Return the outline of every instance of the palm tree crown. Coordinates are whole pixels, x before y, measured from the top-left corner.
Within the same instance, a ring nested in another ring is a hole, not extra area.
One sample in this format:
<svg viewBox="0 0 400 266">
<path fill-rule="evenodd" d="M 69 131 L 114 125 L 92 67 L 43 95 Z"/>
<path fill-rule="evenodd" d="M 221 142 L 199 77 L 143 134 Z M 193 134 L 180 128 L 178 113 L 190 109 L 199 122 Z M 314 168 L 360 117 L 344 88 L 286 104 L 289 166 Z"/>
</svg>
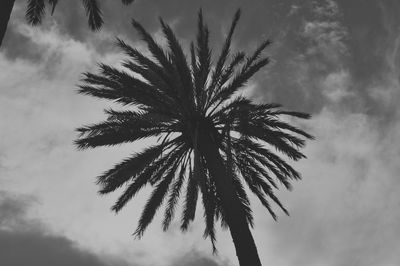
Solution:
<svg viewBox="0 0 400 266">
<path fill-rule="evenodd" d="M 88 20 L 89 27 L 93 30 L 99 30 L 103 24 L 103 19 L 101 10 L 99 4 L 97 0 L 82 0 L 82 3 L 85 9 Z M 45 14 L 46 0 L 28 0 L 28 4 L 26 12 L 26 17 L 27 21 L 33 25 L 37 25 L 41 23 L 43 18 Z M 58 2 L 58 0 L 47 0 L 47 2 L 50 6 L 51 10 L 52 15 Z M 135 0 L 121 0 L 123 4 L 127 5 L 132 3 Z"/>
<path fill-rule="evenodd" d="M 148 47 L 151 57 L 147 56 L 118 38 L 117 42 L 129 58 L 123 62 L 124 71 L 101 63 L 99 74 L 85 73 L 79 92 L 83 94 L 114 101 L 127 107 L 121 111 L 112 109 L 106 110 L 107 121 L 78 128 L 80 134 L 76 142 L 78 148 L 83 149 L 122 144 L 157 136 L 159 141 L 126 159 L 98 177 L 101 194 L 105 194 L 127 185 L 125 190 L 111 209 L 118 212 L 146 185 L 150 184 L 154 189 L 141 214 L 135 235 L 141 237 L 165 199 L 166 207 L 162 224 L 164 231 L 168 228 L 174 215 L 176 206 L 182 190 L 186 188 L 180 229 L 186 230 L 195 216 L 196 204 L 199 194 L 203 203 L 206 228 L 204 233 L 205 237 L 210 237 L 215 251 L 215 221 L 220 220 L 222 225 L 230 227 L 232 223 L 228 203 L 238 200 L 247 224 L 253 226 L 253 220 L 249 199 L 243 184 L 245 183 L 267 209 L 275 220 L 276 215 L 270 204 L 271 199 L 287 214 L 287 210 L 273 193 L 280 183 L 289 189 L 291 180 L 300 179 L 300 174 L 269 148 L 274 148 L 291 159 L 298 160 L 305 157 L 299 150 L 312 136 L 282 120 L 283 115 L 305 119 L 310 118 L 309 114 L 281 110 L 279 104 L 258 104 L 240 95 L 240 91 L 251 77 L 271 61 L 261 54 L 272 43 L 268 40 L 263 41 L 251 55 L 241 52 L 231 53 L 232 36 L 240 16 L 240 11 L 236 12 L 220 54 L 213 65 L 211 50 L 209 46 L 209 32 L 200 10 L 198 18 L 198 30 L 196 42 L 190 44 L 190 57 L 188 61 L 172 29 L 160 18 L 161 26 L 167 42 L 167 50 L 163 49 L 139 23 L 133 20 L 132 24 Z M 215 158 L 220 159 L 229 182 L 225 184 L 213 167 L 213 162 L 207 149 L 214 151 Z M 234 185 L 233 199 L 227 199 L 223 191 L 230 181 Z"/>
</svg>

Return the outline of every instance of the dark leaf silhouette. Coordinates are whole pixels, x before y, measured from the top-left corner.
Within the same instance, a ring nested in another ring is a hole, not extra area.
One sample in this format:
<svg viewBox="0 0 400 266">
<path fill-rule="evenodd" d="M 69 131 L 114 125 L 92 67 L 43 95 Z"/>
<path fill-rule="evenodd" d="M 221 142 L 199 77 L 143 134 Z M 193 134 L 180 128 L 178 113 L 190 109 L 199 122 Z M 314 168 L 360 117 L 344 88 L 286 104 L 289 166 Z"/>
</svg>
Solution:
<svg viewBox="0 0 400 266">
<path fill-rule="evenodd" d="M 117 145 L 157 136 L 158 142 L 116 165 L 99 177 L 100 193 L 109 193 L 126 184 L 125 190 L 112 208 L 117 213 L 146 185 L 152 186 L 154 190 L 145 206 L 134 235 L 140 238 L 165 200 L 165 210 L 162 225 L 166 231 L 172 222 L 179 197 L 184 194 L 183 209 L 180 221 L 182 230 L 186 231 L 195 217 L 197 201 L 200 197 L 203 206 L 205 225 L 204 236 L 210 238 L 215 253 L 216 249 L 215 221 L 219 221 L 231 231 L 240 265 L 261 265 L 249 227 L 253 227 L 253 216 L 245 185 L 254 193 L 273 218 L 278 219 L 273 204 L 287 214 L 287 210 L 273 192 L 281 185 L 290 190 L 292 181 L 300 179 L 300 174 L 282 158 L 270 150 L 275 149 L 289 159 L 298 160 L 306 157 L 300 149 L 304 147 L 306 139 L 313 139 L 311 135 L 283 120 L 283 116 L 304 119 L 310 118 L 309 114 L 283 110 L 278 103 L 258 104 L 236 93 L 259 71 L 271 61 L 262 52 L 272 43 L 266 39 L 248 57 L 244 52 L 231 53 L 232 37 L 240 16 L 240 11 L 236 12 L 221 51 L 214 66 L 209 45 L 209 32 L 200 10 L 198 17 L 197 40 L 191 44 L 189 60 L 170 26 L 160 18 L 162 31 L 166 39 L 166 49 L 160 46 L 141 24 L 133 19 L 132 24 L 146 44 L 151 56 L 146 56 L 119 38 L 116 42 L 128 56 L 123 63 L 123 70 L 101 64 L 99 74 L 85 73 L 79 93 L 113 101 L 125 107 L 122 111 L 106 110 L 107 119 L 103 122 L 78 128 L 79 136 L 75 144 L 81 149 Z"/>
<path fill-rule="evenodd" d="M 50 13 L 52 16 L 54 12 L 59 1 L 57 0 L 27 0 L 27 7 L 25 15 L 27 22 L 33 25 L 37 25 L 41 24 L 46 13 L 46 5 L 48 5 L 50 9 Z M 82 4 L 87 16 L 88 20 L 88 24 L 91 30 L 95 31 L 100 29 L 104 22 L 102 14 L 101 7 L 98 0 L 82 0 Z M 15 0 L 2 0 L 2 3 L 0 11 L 0 47 L 6 31 L 8 23 L 14 4 Z M 134 2 L 134 0 L 120 0 L 125 6 Z"/>
</svg>

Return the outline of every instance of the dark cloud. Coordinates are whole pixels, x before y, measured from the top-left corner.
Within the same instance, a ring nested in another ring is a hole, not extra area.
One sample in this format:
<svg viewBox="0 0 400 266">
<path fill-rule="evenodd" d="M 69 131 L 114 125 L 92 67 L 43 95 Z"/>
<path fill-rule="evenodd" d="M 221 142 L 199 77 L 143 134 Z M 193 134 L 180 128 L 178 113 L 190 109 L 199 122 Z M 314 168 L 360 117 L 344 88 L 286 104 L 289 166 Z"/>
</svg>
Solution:
<svg viewBox="0 0 400 266">
<path fill-rule="evenodd" d="M 66 237 L 49 232 L 44 224 L 28 218 L 27 213 L 34 200 L 32 197 L 10 195 L 10 193 L 0 192 L 0 251 L 1 265 L 8 266 L 23 265 L 40 266 L 44 265 L 65 266 L 69 266 L 73 265 L 80 266 L 132 266 L 135 264 L 130 264 L 120 259 L 105 255 L 99 255 L 79 247 L 76 243 Z"/>
<path fill-rule="evenodd" d="M 394 68 L 388 64 L 387 52 L 392 51 L 395 58 L 399 59 L 395 40 L 398 32 L 400 4 L 394 0 L 382 2 L 370 0 L 335 1 L 333 0 L 311 1 L 289 0 L 291 1 L 227 0 L 216 1 L 208 0 L 192 1 L 170 0 L 140 0 L 127 7 L 118 1 L 101 1 L 105 22 L 102 32 L 91 32 L 88 27 L 85 14 L 80 2 L 61 1 L 53 17 L 47 16 L 42 27 L 48 30 L 56 22 L 61 33 L 68 35 L 73 39 L 91 44 L 101 54 L 116 50 L 113 36 L 119 36 L 135 42 L 138 38 L 130 24 L 131 18 L 135 18 L 153 33 L 159 29 L 158 17 L 162 17 L 173 25 L 179 37 L 185 40 L 192 40 L 195 36 L 196 19 L 198 10 L 202 8 L 211 30 L 211 38 L 215 52 L 217 52 L 233 14 L 237 8 L 242 8 L 243 15 L 234 40 L 236 49 L 252 50 L 263 38 L 271 37 L 276 43 L 269 50 L 274 63 L 265 71 L 256 76 L 257 86 L 253 91 L 255 99 L 266 101 L 278 102 L 289 108 L 317 113 L 325 106 L 334 103 L 354 111 L 386 116 L 390 114 L 380 100 L 369 93 L 368 89 L 387 80 L 386 73 Z M 12 59 L 19 56 L 34 60 L 40 60 L 40 48 L 21 35 L 11 26 L 4 45 L 6 55 Z M 24 21 L 25 3 L 20 2 L 11 20 Z M 334 83 L 333 87 L 325 88 L 328 82 Z M 345 71 L 352 80 L 346 80 Z"/>
<path fill-rule="evenodd" d="M 131 266 L 140 265 L 131 262 L 129 263 L 114 256 L 104 254 L 100 255 L 80 247 L 78 244 L 64 236 L 55 234 L 48 229 L 45 224 L 29 217 L 29 212 L 38 202 L 33 196 L 17 195 L 2 191 L 0 191 L 0 251 L 1 265 L 8 266 L 22 265 L 39 266 L 47 265 L 62 266 Z M 232 266 L 217 257 L 209 256 L 194 249 L 180 256 L 176 256 L 168 265 L 173 266 Z M 139 264 L 142 266 L 147 264 Z"/>
<path fill-rule="evenodd" d="M 344 68 L 348 59 L 346 49 L 347 29 L 342 23 L 339 7 L 332 1 L 327 0 L 323 1 L 304 1 L 300 3 L 293 3 L 291 12 L 287 12 L 285 18 L 282 19 L 282 33 L 277 37 L 271 56 L 275 62 L 268 71 L 264 72 L 262 77 L 258 77 L 258 88 L 255 92 L 255 96 L 265 101 L 279 102 L 288 108 L 316 113 L 329 102 L 322 87 L 323 82 L 329 74 L 337 72 Z"/>
<path fill-rule="evenodd" d="M 15 24 L 10 24 L 7 30 L 7 34 L 2 45 L 2 50 L 7 59 L 14 60 L 12 59 L 21 58 L 29 60 L 33 62 L 39 63 L 43 58 L 44 49 L 36 44 L 28 37 L 22 34 L 17 29 Z"/>
<path fill-rule="evenodd" d="M 382 71 L 386 63 L 384 58 L 381 53 L 385 51 L 390 44 L 383 40 L 387 38 L 390 33 L 385 29 L 384 20 L 390 18 L 385 18 L 386 14 L 384 14 L 383 9 L 387 9 L 394 13 L 389 15 L 394 19 L 394 15 L 399 9 L 399 5 L 394 3 L 399 1 L 385 1 L 385 3 L 378 1 L 366 1 L 354 0 L 352 1 L 340 1 L 340 6 L 343 13 L 343 19 L 347 26 L 352 39 L 348 44 L 351 52 L 352 59 L 350 63 L 352 64 L 352 73 L 357 79 L 362 80 L 366 83 L 372 82 L 375 77 Z M 359 9 L 362 3 L 363 8 Z"/>
<path fill-rule="evenodd" d="M 398 53 L 399 43 L 399 32 L 400 18 L 398 15 L 400 11 L 400 2 L 395 0 L 383 1 L 374 1 L 370 0 L 366 1 L 352 0 L 354 1 L 339 1 L 343 12 L 344 22 L 347 26 L 351 39 L 348 43 L 349 54 L 351 55 L 350 59 L 348 63 L 354 82 L 352 88 L 357 94 L 358 100 L 361 104 L 362 111 L 379 119 L 386 124 L 392 122 L 394 118 L 393 114 L 398 106 L 388 106 L 388 101 L 379 96 L 386 94 L 390 94 L 393 102 L 398 102 L 400 95 L 394 88 L 398 87 L 399 78 L 400 54 Z"/>
</svg>

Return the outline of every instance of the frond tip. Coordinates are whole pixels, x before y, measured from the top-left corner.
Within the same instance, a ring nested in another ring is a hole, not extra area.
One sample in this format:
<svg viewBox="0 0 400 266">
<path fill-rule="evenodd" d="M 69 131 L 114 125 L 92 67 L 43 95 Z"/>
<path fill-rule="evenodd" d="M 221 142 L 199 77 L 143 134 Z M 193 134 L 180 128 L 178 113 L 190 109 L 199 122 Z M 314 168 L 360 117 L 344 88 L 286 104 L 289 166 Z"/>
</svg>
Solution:
<svg viewBox="0 0 400 266">
<path fill-rule="evenodd" d="M 50 13 L 52 16 L 58 3 L 58 0 L 28 0 L 26 13 L 25 14 L 26 20 L 32 25 L 37 25 L 42 23 L 42 20 L 45 14 L 46 8 L 46 2 L 50 7 L 51 11 Z M 99 30 L 102 26 L 104 21 L 103 22 L 102 12 L 99 5 L 97 0 L 82 0 L 82 3 L 88 18 L 88 24 L 91 30 L 95 31 Z M 134 0 L 121 0 L 124 5 L 132 4 Z"/>
<path fill-rule="evenodd" d="M 45 15 L 45 4 L 44 0 L 29 0 L 26 12 L 26 15 L 25 15 L 28 22 L 29 23 L 33 25 L 37 25 L 41 23 L 44 15 Z"/>
<path fill-rule="evenodd" d="M 98 4 L 97 0 L 82 0 L 83 5 L 85 9 L 88 19 L 88 23 L 91 29 L 95 31 L 100 29 L 104 22 L 102 17 L 102 13 Z"/>
</svg>

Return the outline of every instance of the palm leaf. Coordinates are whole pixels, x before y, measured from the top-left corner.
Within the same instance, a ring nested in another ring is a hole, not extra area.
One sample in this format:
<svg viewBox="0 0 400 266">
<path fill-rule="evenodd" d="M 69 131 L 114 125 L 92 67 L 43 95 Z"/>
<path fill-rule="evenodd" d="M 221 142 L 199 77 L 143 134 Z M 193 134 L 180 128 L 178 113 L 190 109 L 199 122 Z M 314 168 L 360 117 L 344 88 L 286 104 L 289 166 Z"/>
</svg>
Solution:
<svg viewBox="0 0 400 266">
<path fill-rule="evenodd" d="M 160 145 L 160 144 L 148 148 L 141 152 L 135 154 L 116 165 L 115 166 L 98 177 L 97 183 L 103 187 L 100 191 L 102 194 L 111 192 L 120 187 L 131 179 L 135 177 L 156 160 L 161 155 L 163 150 L 168 145 Z"/>
<path fill-rule="evenodd" d="M 28 0 L 28 4 L 27 9 L 25 16 L 28 22 L 29 23 L 33 25 L 37 25 L 41 23 L 44 15 L 45 13 L 45 4 L 44 0 Z"/>
<path fill-rule="evenodd" d="M 219 57 L 212 76 L 212 82 L 211 89 L 219 83 L 222 76 L 222 72 L 227 58 L 230 52 L 231 43 L 233 34 L 238 22 L 241 13 L 240 9 L 238 9 L 235 14 L 232 22 L 227 36 L 223 46 L 222 49 L 221 53 Z"/>
<path fill-rule="evenodd" d="M 122 3 L 126 5 L 133 3 L 135 0 L 122 0 Z"/>
<path fill-rule="evenodd" d="M 133 142 L 142 139 L 150 137 L 158 136 L 163 133 L 167 133 L 169 129 L 168 127 L 162 124 L 157 125 L 147 120 L 139 119 L 132 119 L 125 121 L 105 121 L 98 124 L 94 124 L 79 128 L 76 130 L 81 134 L 80 138 L 75 141 L 75 145 L 80 149 L 84 149 L 93 148 L 101 146 L 111 146 L 120 144 Z"/>
<path fill-rule="evenodd" d="M 263 193 L 259 185 L 254 180 L 258 173 L 256 172 L 245 164 L 239 161 L 238 162 L 238 166 L 240 170 L 242 176 L 246 182 L 251 191 L 258 197 L 263 206 L 267 209 L 275 221 L 277 217 L 275 213 L 271 207 L 269 203 L 265 198 Z"/>
<path fill-rule="evenodd" d="M 196 207 L 198 196 L 198 190 L 199 186 L 198 181 L 197 179 L 193 177 L 193 171 L 191 170 L 190 169 L 188 183 L 186 191 L 186 195 L 184 207 L 181 220 L 181 230 L 185 232 L 188 228 L 189 223 L 194 220 L 195 217 Z"/>
<path fill-rule="evenodd" d="M 189 102 L 193 104 L 194 97 L 193 92 L 193 86 L 192 82 L 190 69 L 186 60 L 186 57 L 183 51 L 181 46 L 176 38 L 176 37 L 171 28 L 160 18 L 161 27 L 162 25 L 163 32 L 168 42 L 169 49 L 171 52 L 170 57 L 176 69 L 179 74 L 179 83 L 182 84 L 182 94 L 184 95 L 184 99 Z"/>
<path fill-rule="evenodd" d="M 165 69 L 150 59 L 145 56 L 140 52 L 136 49 L 133 48 L 121 40 L 117 38 L 117 45 L 123 49 L 127 55 L 128 55 L 135 61 L 144 69 L 148 71 L 148 77 L 145 77 L 148 81 L 153 83 L 153 85 L 157 85 L 160 90 L 161 90 L 176 102 L 180 103 L 179 99 L 176 95 L 176 91 L 174 90 L 174 86 L 171 78 L 165 70 Z M 131 68 L 129 63 L 125 67 Z"/>
<path fill-rule="evenodd" d="M 140 238 L 143 234 L 148 225 L 150 224 L 157 210 L 161 205 L 171 183 L 175 175 L 175 172 L 178 166 L 179 162 L 178 160 L 166 173 L 161 182 L 157 186 L 153 192 L 145 207 L 139 220 L 138 226 L 134 234 L 135 236 Z"/>
<path fill-rule="evenodd" d="M 205 238 L 209 237 L 211 241 L 213 253 L 216 253 L 216 249 L 215 242 L 216 240 L 214 224 L 215 210 L 216 206 L 214 199 L 213 193 L 210 187 L 205 168 L 205 164 L 201 156 L 197 150 L 195 150 L 194 159 L 194 174 L 193 178 L 197 180 L 202 194 L 202 199 L 204 210 L 204 215 L 206 226 L 204 233 Z"/>
<path fill-rule="evenodd" d="M 58 0 L 48 0 L 48 2 L 51 6 L 51 15 L 53 15 L 55 8 L 58 3 Z"/>
<path fill-rule="evenodd" d="M 168 203 L 167 207 L 165 211 L 163 223 L 163 230 L 165 231 L 168 229 L 171 222 L 173 218 L 175 211 L 175 207 L 179 198 L 182 186 L 185 180 L 185 176 L 187 160 L 186 162 L 181 164 L 181 168 L 178 177 L 175 181 L 172 190 L 170 191 Z"/>
<path fill-rule="evenodd" d="M 85 9 L 86 13 L 88 17 L 88 23 L 90 28 L 95 31 L 100 29 L 104 22 L 102 17 L 102 13 L 96 0 L 82 0 L 83 5 Z"/>
<path fill-rule="evenodd" d="M 155 183 L 152 179 L 157 181 L 161 179 L 165 173 L 172 167 L 170 166 L 180 162 L 180 157 L 185 150 L 184 145 L 180 145 L 175 147 L 169 155 L 161 157 L 157 161 L 153 161 L 150 165 L 145 166 L 136 176 L 132 182 L 118 199 L 116 203 L 113 205 L 112 209 L 116 212 L 120 211 L 126 204 L 129 200 L 133 198 L 140 189 L 144 186 L 149 183 Z"/>
<path fill-rule="evenodd" d="M 194 77 L 195 93 L 201 111 L 205 103 L 205 87 L 209 74 L 211 70 L 211 51 L 209 45 L 209 34 L 208 27 L 204 23 L 203 19 L 202 10 L 200 10 L 198 16 L 198 28 L 196 49 L 198 61 L 198 67 L 195 69 L 198 70 L 194 72 Z"/>
</svg>

